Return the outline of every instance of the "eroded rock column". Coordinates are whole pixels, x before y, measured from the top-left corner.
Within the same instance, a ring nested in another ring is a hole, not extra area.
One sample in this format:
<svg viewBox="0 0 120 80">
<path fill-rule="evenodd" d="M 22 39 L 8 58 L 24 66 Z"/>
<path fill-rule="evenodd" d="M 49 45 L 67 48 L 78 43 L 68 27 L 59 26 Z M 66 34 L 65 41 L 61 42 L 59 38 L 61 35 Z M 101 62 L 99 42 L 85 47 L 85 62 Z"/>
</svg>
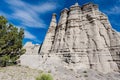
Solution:
<svg viewBox="0 0 120 80">
<path fill-rule="evenodd" d="M 57 24 L 56 18 L 56 14 L 55 13 L 52 15 L 52 19 L 50 25 L 50 26 L 47 33 L 43 44 L 41 49 L 40 54 L 44 54 L 45 53 L 46 54 L 51 52 L 51 50 L 54 40 L 55 32 Z"/>
</svg>

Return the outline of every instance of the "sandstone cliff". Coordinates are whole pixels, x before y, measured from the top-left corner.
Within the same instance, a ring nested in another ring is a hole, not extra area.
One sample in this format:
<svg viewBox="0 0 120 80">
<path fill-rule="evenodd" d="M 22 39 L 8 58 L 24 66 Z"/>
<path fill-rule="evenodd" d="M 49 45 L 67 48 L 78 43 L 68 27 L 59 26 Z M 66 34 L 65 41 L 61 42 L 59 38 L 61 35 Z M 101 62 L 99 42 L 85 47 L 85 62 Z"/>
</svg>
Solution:
<svg viewBox="0 0 120 80">
<path fill-rule="evenodd" d="M 99 10 L 97 5 L 92 3 L 84 4 L 81 8 L 77 2 L 76 4 L 71 6 L 69 9 L 65 8 L 65 9 L 61 11 L 61 14 L 60 19 L 58 25 L 56 22 L 56 17 L 54 13 L 52 19 L 52 20 L 43 44 L 41 50 L 41 55 L 47 55 L 54 54 L 60 58 L 60 59 L 69 64 L 75 67 L 72 67 L 77 69 L 79 69 L 81 65 L 87 68 L 94 69 L 99 71 L 104 72 L 118 71 L 120 67 L 120 51 L 119 53 L 120 47 L 120 37 L 112 28 L 107 16 Z"/>
<path fill-rule="evenodd" d="M 73 70 L 75 73 L 84 68 L 91 69 L 104 73 L 114 72 L 120 70 L 120 35 L 114 30 L 112 28 L 107 16 L 99 10 L 97 5 L 92 3 L 88 3 L 81 6 L 77 3 L 73 5 L 68 9 L 66 8 L 61 11 L 61 15 L 58 23 L 57 25 L 56 14 L 52 14 L 52 19 L 47 33 L 44 41 L 41 47 L 41 49 L 39 46 L 33 49 L 33 46 L 30 42 L 28 47 L 27 45 L 27 50 L 26 54 L 25 54 L 20 57 L 21 63 L 21 65 L 25 65 L 30 67 L 32 68 L 36 68 L 42 70 L 49 71 L 49 70 L 54 74 L 59 74 L 61 69 L 62 70 L 68 70 Z"/>
</svg>

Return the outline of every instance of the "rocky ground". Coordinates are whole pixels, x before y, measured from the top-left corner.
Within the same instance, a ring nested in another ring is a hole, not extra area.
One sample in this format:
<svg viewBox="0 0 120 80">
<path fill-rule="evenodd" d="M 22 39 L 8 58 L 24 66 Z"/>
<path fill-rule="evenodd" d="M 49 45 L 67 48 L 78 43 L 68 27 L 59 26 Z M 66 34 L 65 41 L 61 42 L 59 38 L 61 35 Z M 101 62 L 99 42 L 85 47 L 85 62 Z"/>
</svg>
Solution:
<svg viewBox="0 0 120 80">
<path fill-rule="evenodd" d="M 105 74 L 102 73 L 91 69 L 81 69 L 77 71 L 69 70 L 61 68 L 57 69 L 59 71 L 56 71 L 56 75 L 54 76 L 55 80 L 120 80 L 120 74 L 117 72 L 113 72 Z"/>
<path fill-rule="evenodd" d="M 56 70 L 56 72 L 50 72 L 49 70 L 49 74 L 50 73 L 54 76 L 54 80 L 120 80 L 120 74 L 116 72 L 105 74 L 104 74 L 100 72 L 95 71 L 90 69 L 83 69 L 76 71 L 71 70 L 73 69 L 68 69 L 61 67 L 57 67 Z M 17 66 L 10 66 L 8 67 L 0 68 L 0 80 L 35 80 L 35 79 L 38 75 L 42 73 L 42 71 L 40 70 L 32 69 L 27 67 Z"/>
<path fill-rule="evenodd" d="M 17 66 L 11 66 L 2 68 L 0 66 L 0 80 L 35 80 L 36 76 L 37 76 L 42 72 L 39 70 L 31 69 L 27 67 Z"/>
</svg>

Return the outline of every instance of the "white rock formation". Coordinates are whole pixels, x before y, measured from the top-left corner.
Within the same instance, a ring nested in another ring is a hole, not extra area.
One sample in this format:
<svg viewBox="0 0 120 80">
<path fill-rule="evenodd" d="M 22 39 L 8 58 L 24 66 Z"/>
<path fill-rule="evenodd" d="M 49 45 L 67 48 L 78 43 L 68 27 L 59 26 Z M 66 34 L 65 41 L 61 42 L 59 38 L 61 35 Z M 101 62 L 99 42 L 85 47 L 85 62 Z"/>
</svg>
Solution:
<svg viewBox="0 0 120 80">
<path fill-rule="evenodd" d="M 40 55 L 38 55 L 40 49 L 40 45 L 38 44 L 32 44 L 32 42 L 27 42 L 24 46 L 23 48 L 26 49 L 26 50 L 25 54 L 21 55 L 20 60 L 19 58 L 20 62 L 20 65 L 27 66 L 28 66 L 34 69 L 34 68 L 38 68 L 40 63 L 39 64 L 40 59 Z"/>
<path fill-rule="evenodd" d="M 32 42 L 27 42 L 24 46 L 23 48 L 26 49 L 26 53 L 24 54 L 33 55 L 31 54 L 35 55 L 36 54 L 37 55 L 39 51 L 40 47 L 40 45 L 38 44 L 32 44 Z"/>
<path fill-rule="evenodd" d="M 41 54 L 48 53 L 51 51 L 52 45 L 54 40 L 55 30 L 57 25 L 56 18 L 56 14 L 54 14 L 52 15 L 52 19 L 50 25 L 50 26 L 47 33 L 43 44 L 41 50 Z"/>
<path fill-rule="evenodd" d="M 25 56 L 29 58 L 22 57 L 24 58 L 21 57 L 21 62 L 22 62 L 25 64 L 23 65 L 28 64 L 27 66 L 32 66 L 32 64 L 36 64 L 35 68 L 50 70 L 55 71 L 56 68 L 61 66 L 68 69 L 72 69 L 75 71 L 76 71 L 83 68 L 87 68 L 96 70 L 102 72 L 106 73 L 111 72 L 118 71 L 120 68 L 120 37 L 112 28 L 108 19 L 106 15 L 99 11 L 98 6 L 95 4 L 91 3 L 85 4 L 81 8 L 77 2 L 76 4 L 71 6 L 70 9 L 65 8 L 65 9 L 61 11 L 61 14 L 60 19 L 58 25 L 57 23 L 55 14 L 53 14 L 51 23 L 45 38 L 44 43 L 43 43 L 41 48 L 40 55 L 35 55 L 37 56 L 36 61 L 32 61 L 30 60 L 34 58 L 32 57 Z M 28 50 L 28 52 L 33 52 L 29 50 Z"/>
<path fill-rule="evenodd" d="M 118 62 L 119 62 L 119 52 L 120 38 L 114 30 L 112 30 L 112 28 L 110 24 L 106 15 L 99 11 L 98 6 L 94 4 L 91 3 L 85 4 L 81 8 L 77 2 L 76 4 L 71 6 L 70 9 L 66 9 L 66 7 L 61 13 L 60 19 L 58 24 L 56 28 L 55 20 L 55 23 L 51 22 L 54 27 L 51 31 L 51 25 L 49 29 L 42 47 L 41 52 L 45 54 L 53 54 L 53 53 L 60 57 L 62 60 L 72 65 L 74 65 L 75 68 L 81 68 L 81 66 L 85 66 L 85 67 L 97 70 L 102 72 L 106 72 L 117 71 L 119 66 Z M 52 36 L 49 36 L 49 34 L 52 34 Z M 50 50 L 45 50 L 46 48 Z M 46 45 L 48 46 L 43 46 Z M 115 50 L 110 50 L 113 49 Z"/>
</svg>

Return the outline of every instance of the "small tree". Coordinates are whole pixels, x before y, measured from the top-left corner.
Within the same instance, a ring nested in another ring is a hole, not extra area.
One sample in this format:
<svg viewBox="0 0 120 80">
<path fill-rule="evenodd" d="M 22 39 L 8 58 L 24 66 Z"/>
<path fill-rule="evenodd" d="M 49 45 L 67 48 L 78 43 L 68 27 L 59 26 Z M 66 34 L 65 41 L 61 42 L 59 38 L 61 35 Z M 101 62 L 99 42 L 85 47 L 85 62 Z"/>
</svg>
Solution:
<svg viewBox="0 0 120 80">
<path fill-rule="evenodd" d="M 49 74 L 43 74 L 39 75 L 36 79 L 37 80 L 53 80 L 53 77 Z"/>
<path fill-rule="evenodd" d="M 22 48 L 23 44 L 22 46 L 22 41 L 24 37 L 24 30 L 22 28 L 18 29 L 19 28 L 15 27 L 11 24 L 9 24 L 6 18 L 2 16 L 0 16 L 0 66 L 6 66 L 7 64 L 8 63 L 15 64 L 17 59 L 21 56 L 20 55 L 24 54 L 25 52 L 24 48 L 23 50 Z"/>
</svg>

